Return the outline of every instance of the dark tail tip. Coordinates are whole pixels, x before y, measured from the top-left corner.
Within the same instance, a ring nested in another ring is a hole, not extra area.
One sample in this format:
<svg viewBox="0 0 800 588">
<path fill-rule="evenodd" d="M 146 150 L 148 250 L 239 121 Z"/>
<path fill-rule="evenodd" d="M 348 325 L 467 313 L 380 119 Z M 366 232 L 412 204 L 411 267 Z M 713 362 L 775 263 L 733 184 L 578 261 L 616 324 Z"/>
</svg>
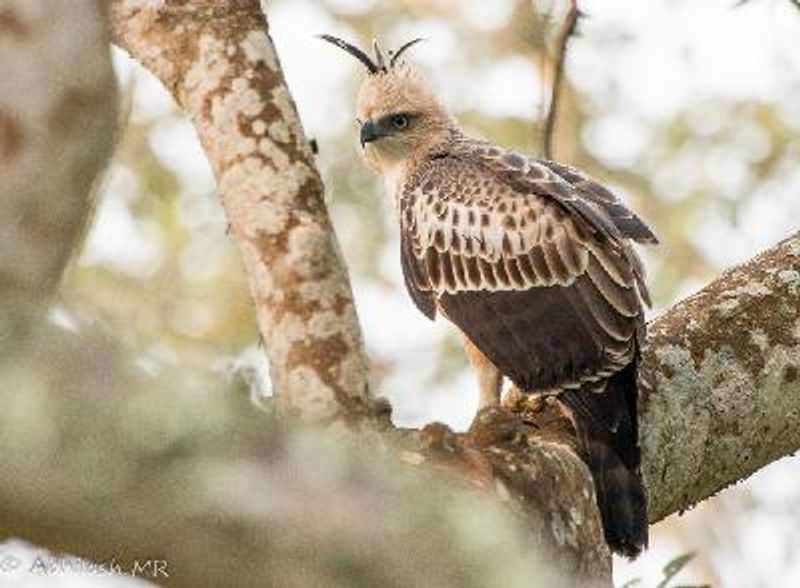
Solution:
<svg viewBox="0 0 800 588">
<path fill-rule="evenodd" d="M 594 482 L 598 506 L 603 524 L 605 539 L 612 551 L 630 558 L 637 557 L 648 544 L 647 500 L 642 481 L 638 471 L 630 469 L 624 464 L 614 450 L 600 439 L 590 438 L 582 450 L 583 457 L 590 469 Z"/>
<path fill-rule="evenodd" d="M 614 552 L 634 559 L 648 544 L 647 498 L 640 472 L 640 455 L 636 409 L 636 363 L 632 363 L 609 379 L 603 392 L 576 390 L 565 391 L 561 397 L 573 413 L 573 421 L 576 429 L 579 454 L 589 468 L 593 478 L 598 506 L 602 519 L 606 542 Z"/>
</svg>

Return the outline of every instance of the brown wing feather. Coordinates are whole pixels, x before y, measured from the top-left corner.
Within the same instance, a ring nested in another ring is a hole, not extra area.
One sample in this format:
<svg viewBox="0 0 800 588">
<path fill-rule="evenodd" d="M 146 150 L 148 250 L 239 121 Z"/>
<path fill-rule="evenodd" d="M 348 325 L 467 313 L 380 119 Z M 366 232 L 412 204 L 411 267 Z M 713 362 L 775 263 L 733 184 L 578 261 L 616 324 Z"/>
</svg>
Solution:
<svg viewBox="0 0 800 588">
<path fill-rule="evenodd" d="M 420 311 L 430 320 L 434 320 L 436 313 L 436 300 L 434 294 L 430 289 L 423 263 L 422 265 L 411 250 L 411 246 L 407 238 L 401 238 L 401 263 L 406 287 L 414 303 Z"/>
<path fill-rule="evenodd" d="M 646 224 L 623 204 L 614 194 L 601 185 L 578 170 L 569 166 L 546 160 L 541 160 L 542 164 L 546 166 L 568 182 L 586 198 L 603 207 L 610 217 L 612 221 L 624 236 L 642 244 L 657 244 L 658 240 Z"/>
<path fill-rule="evenodd" d="M 473 143 L 428 163 L 400 197 L 403 243 L 402 254 L 407 286 L 417 306 L 431 318 L 437 306 L 508 376 L 524 389 L 568 388 L 612 374 L 628 364 L 644 328 L 638 258 L 605 209 L 577 194 L 571 184 L 540 163 L 481 143 Z"/>
<path fill-rule="evenodd" d="M 430 288 L 439 293 L 445 292 L 454 293 L 466 288 L 497 290 L 527 289 L 536 286 L 567 285 L 585 271 L 591 247 L 600 247 L 597 237 L 582 229 L 577 221 L 565 213 L 561 206 L 541 196 L 519 192 L 507 185 L 476 175 L 469 164 L 457 159 L 438 160 L 418 182 L 410 187 L 400 202 L 403 233 L 418 260 L 424 259 L 427 267 Z M 462 279 L 462 272 L 471 265 L 465 258 L 476 258 L 480 276 L 475 284 Z"/>
<path fill-rule="evenodd" d="M 538 162 L 481 142 L 467 141 L 454 145 L 451 153 L 422 167 L 400 198 L 403 270 L 413 301 L 431 319 L 438 308 L 498 369 L 523 389 L 561 391 L 560 399 L 574 412 L 579 450 L 592 472 L 607 541 L 613 550 L 635 556 L 647 542 L 646 497 L 640 475 L 636 415 L 636 371 L 645 329 L 642 301 L 649 303 L 643 268 L 628 240 L 656 242 L 650 230 L 609 192 L 576 170 L 550 162 Z"/>
</svg>

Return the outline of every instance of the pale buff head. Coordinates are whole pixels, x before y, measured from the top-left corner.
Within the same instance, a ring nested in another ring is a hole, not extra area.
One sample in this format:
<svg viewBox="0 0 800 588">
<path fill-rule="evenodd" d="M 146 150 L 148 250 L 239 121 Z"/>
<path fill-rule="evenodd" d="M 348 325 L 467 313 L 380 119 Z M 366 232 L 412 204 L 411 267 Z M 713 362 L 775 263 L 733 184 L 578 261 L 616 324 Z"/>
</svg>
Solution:
<svg viewBox="0 0 800 588">
<path fill-rule="evenodd" d="M 360 138 L 365 162 L 373 169 L 382 173 L 387 173 L 410 158 L 423 156 L 436 146 L 451 137 L 456 124 L 419 74 L 408 63 L 398 61 L 403 52 L 421 39 L 416 39 L 407 43 L 395 52 L 390 52 L 386 58 L 374 42 L 375 58 L 370 58 L 365 53 L 346 42 L 324 34 L 322 38 L 345 50 L 364 64 L 369 73 L 359 91 L 357 101 L 357 118 L 360 125 Z"/>
</svg>

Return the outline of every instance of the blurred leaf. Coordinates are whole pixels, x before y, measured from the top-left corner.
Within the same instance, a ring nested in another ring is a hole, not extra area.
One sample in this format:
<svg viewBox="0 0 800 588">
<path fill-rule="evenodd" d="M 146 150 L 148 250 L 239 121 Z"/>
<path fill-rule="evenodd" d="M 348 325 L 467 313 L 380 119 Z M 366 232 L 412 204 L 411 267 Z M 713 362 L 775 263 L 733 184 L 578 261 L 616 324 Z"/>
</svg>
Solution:
<svg viewBox="0 0 800 588">
<path fill-rule="evenodd" d="M 743 6 L 752 2 L 752 0 L 738 0 L 738 1 L 735 6 L 738 8 L 739 7 Z M 800 10 L 800 0 L 788 0 L 789 3 L 799 10 Z"/>
<path fill-rule="evenodd" d="M 665 565 L 662 571 L 663 571 L 664 576 L 660 583 L 655 588 L 668 588 L 669 581 L 675 576 L 696 556 L 691 552 L 676 557 Z M 683 586 L 682 588 L 691 588 L 688 586 Z M 677 586 L 673 588 L 681 588 Z M 695 587 L 699 588 L 703 587 Z"/>
</svg>

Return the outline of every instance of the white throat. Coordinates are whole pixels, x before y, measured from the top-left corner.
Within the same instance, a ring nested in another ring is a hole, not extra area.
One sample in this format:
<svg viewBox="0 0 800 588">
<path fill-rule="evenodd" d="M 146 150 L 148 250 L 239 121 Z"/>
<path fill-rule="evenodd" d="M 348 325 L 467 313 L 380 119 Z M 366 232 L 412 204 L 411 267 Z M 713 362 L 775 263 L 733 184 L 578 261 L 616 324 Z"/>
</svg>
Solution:
<svg viewBox="0 0 800 588">
<path fill-rule="evenodd" d="M 387 194 L 392 198 L 397 207 L 402 189 L 403 180 L 405 179 L 406 165 L 406 160 L 398 160 L 391 165 L 384 168 L 383 172 L 384 183 Z"/>
</svg>

